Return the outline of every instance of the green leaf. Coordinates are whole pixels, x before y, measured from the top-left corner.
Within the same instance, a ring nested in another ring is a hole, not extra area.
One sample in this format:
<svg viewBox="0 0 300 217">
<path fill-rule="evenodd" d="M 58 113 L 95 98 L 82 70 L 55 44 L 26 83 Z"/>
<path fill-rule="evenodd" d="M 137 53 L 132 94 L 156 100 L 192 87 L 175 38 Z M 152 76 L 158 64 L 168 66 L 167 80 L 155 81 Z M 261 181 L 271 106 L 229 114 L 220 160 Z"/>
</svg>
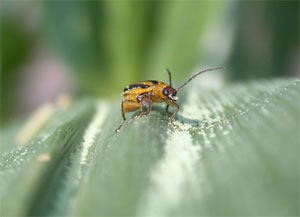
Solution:
<svg viewBox="0 0 300 217">
<path fill-rule="evenodd" d="M 199 88 L 198 84 L 194 82 L 179 95 L 180 111 L 176 118 L 177 129 L 168 124 L 168 118 L 161 104 L 155 105 L 150 116 L 133 119 L 127 113 L 127 121 L 119 133 L 114 132 L 121 120 L 119 103 L 107 102 L 100 100 L 81 100 L 64 113 L 70 114 L 67 119 L 62 115 L 61 121 L 40 129 L 35 137 L 23 147 L 9 149 L 0 157 L 2 215 L 90 216 L 215 216 L 219 215 L 276 216 L 299 216 L 299 122 L 300 117 L 299 94 L 300 81 L 278 79 L 270 81 L 254 81 L 247 83 L 234 83 L 223 87 L 212 89 Z M 47 123 L 53 121 L 57 115 L 55 111 Z"/>
</svg>

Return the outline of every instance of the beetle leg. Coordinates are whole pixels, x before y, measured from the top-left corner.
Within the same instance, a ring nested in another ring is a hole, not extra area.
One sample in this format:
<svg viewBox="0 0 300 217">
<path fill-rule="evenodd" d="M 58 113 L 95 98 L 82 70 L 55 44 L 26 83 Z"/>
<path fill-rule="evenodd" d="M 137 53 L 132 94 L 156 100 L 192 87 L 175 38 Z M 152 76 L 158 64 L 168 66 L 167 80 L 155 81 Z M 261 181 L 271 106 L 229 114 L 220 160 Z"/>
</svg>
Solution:
<svg viewBox="0 0 300 217">
<path fill-rule="evenodd" d="M 124 102 L 122 100 L 121 105 L 122 117 L 124 121 L 126 120 L 125 115 L 125 113 L 123 105 Z"/>
<path fill-rule="evenodd" d="M 165 102 L 170 106 L 173 106 L 177 108 L 175 112 L 174 112 L 169 120 L 169 122 L 172 126 L 177 127 L 179 127 L 177 125 L 173 123 L 173 121 L 175 117 L 179 110 L 179 105 L 174 102 L 170 101 Z"/>
<path fill-rule="evenodd" d="M 141 116 L 142 114 L 141 110 L 140 112 L 132 116 L 132 118 L 136 118 Z"/>
<path fill-rule="evenodd" d="M 151 106 L 152 106 L 151 100 L 151 96 L 152 95 L 148 94 L 148 98 L 146 99 L 148 99 L 147 103 L 148 107 L 148 112 L 145 113 L 140 116 L 146 116 L 150 114 L 152 110 Z M 145 99 L 144 97 L 143 99 Z"/>
<path fill-rule="evenodd" d="M 122 121 L 119 126 L 115 131 L 117 134 L 119 132 L 125 121 L 126 120 L 122 120 Z"/>
<path fill-rule="evenodd" d="M 122 122 L 121 122 L 119 127 L 114 131 L 116 132 L 117 134 L 123 125 L 126 119 L 125 117 L 125 113 L 123 105 L 124 101 L 121 102 L 121 106 L 122 118 L 123 118 Z"/>
<path fill-rule="evenodd" d="M 140 104 L 140 112 L 132 117 L 135 117 L 133 118 L 140 117 L 146 115 L 150 114 L 149 113 L 149 111 L 145 113 L 144 112 L 143 114 L 145 105 L 149 106 L 149 102 L 151 102 L 150 99 L 150 94 L 148 93 L 144 94 L 146 93 L 142 94 L 141 94 L 137 96 L 137 98 Z M 150 110 L 151 112 L 151 109 Z"/>
<path fill-rule="evenodd" d="M 142 116 L 144 109 L 143 105 L 142 104 L 141 102 L 140 104 L 140 112 L 132 116 L 132 118 L 136 118 Z"/>
<path fill-rule="evenodd" d="M 136 115 L 133 117 L 140 117 L 144 115 L 144 107 L 145 101 L 144 103 L 145 95 L 143 95 L 139 98 L 140 104 L 140 112 Z"/>
<path fill-rule="evenodd" d="M 168 111 L 169 105 L 167 103 L 166 110 L 167 113 L 172 115 L 172 113 Z"/>
</svg>

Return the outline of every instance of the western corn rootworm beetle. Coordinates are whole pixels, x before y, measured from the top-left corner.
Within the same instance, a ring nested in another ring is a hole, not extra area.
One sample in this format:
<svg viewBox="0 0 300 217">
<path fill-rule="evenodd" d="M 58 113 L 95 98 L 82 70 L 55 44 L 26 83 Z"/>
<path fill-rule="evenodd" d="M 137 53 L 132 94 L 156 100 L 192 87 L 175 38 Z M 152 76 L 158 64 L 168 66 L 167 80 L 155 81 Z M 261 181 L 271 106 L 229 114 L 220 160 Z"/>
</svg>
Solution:
<svg viewBox="0 0 300 217">
<path fill-rule="evenodd" d="M 220 69 L 224 69 L 224 67 L 216 67 L 212 68 L 205 69 L 196 73 L 180 86 L 176 89 L 172 87 L 172 82 L 171 73 L 167 68 L 166 70 L 169 76 L 169 85 L 163 82 L 152 80 L 137 83 L 129 85 L 124 89 L 122 93 L 123 99 L 121 103 L 121 108 L 122 116 L 123 120 L 120 125 L 115 131 L 118 132 L 126 119 L 125 117 L 125 113 L 140 110 L 140 112 L 133 117 L 137 117 L 149 115 L 151 111 L 151 105 L 156 102 L 160 103 L 164 102 L 167 104 L 166 108 L 166 112 L 173 115 L 169 118 L 169 123 L 176 126 L 173 122 L 174 118 L 179 110 L 179 106 L 176 102 L 177 98 L 176 96 L 177 92 L 194 78 L 199 75 L 205 72 Z M 173 114 L 168 111 L 169 106 L 173 106 L 176 107 L 176 111 Z M 144 107 L 148 107 L 148 111 L 144 112 Z"/>
</svg>

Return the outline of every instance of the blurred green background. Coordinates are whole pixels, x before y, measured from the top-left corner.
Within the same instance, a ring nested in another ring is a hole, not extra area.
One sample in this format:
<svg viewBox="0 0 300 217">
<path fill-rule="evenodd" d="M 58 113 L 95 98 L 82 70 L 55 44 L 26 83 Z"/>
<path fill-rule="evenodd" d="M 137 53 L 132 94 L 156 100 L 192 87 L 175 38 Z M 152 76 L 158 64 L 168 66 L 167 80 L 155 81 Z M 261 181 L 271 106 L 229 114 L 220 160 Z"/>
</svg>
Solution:
<svg viewBox="0 0 300 217">
<path fill-rule="evenodd" d="M 299 75 L 299 1 L 137 1 L 1 1 L 1 125 L 30 112 L 46 101 L 55 99 L 60 93 L 67 93 L 76 96 L 87 95 L 92 96 L 113 97 L 118 95 L 126 85 L 142 80 L 153 79 L 167 81 L 167 76 L 163 69 L 167 67 L 172 71 L 174 80 L 177 85 L 198 69 L 216 66 L 226 66 L 226 71 L 222 75 L 222 79 L 227 82 L 239 80 L 294 76 Z"/>
</svg>

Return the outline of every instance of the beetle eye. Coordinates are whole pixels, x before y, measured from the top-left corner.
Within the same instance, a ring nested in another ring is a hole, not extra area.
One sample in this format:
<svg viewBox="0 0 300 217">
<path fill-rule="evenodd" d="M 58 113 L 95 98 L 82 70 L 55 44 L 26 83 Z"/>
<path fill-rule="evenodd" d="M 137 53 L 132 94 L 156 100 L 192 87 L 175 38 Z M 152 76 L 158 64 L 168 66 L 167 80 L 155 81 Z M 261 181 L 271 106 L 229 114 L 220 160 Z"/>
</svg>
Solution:
<svg viewBox="0 0 300 217">
<path fill-rule="evenodd" d="M 164 95 L 167 96 L 169 95 L 169 91 L 166 89 L 164 89 L 163 92 Z"/>
</svg>

